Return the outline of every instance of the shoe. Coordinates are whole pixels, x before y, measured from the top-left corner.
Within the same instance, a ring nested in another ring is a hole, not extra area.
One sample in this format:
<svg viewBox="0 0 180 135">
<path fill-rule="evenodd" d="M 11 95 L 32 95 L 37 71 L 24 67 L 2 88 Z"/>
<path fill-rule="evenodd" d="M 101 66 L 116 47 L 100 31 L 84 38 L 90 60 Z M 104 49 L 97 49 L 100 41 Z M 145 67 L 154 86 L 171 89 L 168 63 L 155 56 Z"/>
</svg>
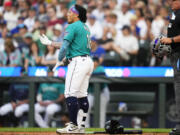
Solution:
<svg viewBox="0 0 180 135">
<path fill-rule="evenodd" d="M 85 128 L 84 127 L 80 127 L 79 129 L 79 133 L 85 133 Z"/>
<path fill-rule="evenodd" d="M 65 128 L 57 129 L 56 132 L 59 133 L 79 133 L 80 132 L 78 126 L 76 125 L 71 122 L 69 123 L 67 123 Z"/>
</svg>

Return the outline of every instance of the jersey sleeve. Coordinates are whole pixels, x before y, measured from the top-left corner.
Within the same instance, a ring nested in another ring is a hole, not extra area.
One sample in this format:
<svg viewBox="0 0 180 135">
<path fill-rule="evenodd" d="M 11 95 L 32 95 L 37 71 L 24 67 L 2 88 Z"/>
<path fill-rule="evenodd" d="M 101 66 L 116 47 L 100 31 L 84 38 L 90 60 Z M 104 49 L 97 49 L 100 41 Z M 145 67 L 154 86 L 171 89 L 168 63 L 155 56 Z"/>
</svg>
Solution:
<svg viewBox="0 0 180 135">
<path fill-rule="evenodd" d="M 68 25 L 68 26 L 65 31 L 64 38 L 64 40 L 69 40 L 67 41 L 72 42 L 74 38 L 75 32 L 73 25 Z"/>
</svg>

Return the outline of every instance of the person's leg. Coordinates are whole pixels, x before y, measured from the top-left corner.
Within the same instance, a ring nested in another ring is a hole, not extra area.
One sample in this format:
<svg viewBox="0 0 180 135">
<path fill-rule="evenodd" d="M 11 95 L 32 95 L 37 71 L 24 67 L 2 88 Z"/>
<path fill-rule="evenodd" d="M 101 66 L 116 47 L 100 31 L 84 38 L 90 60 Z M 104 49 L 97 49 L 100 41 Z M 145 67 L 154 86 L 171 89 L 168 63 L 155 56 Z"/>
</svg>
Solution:
<svg viewBox="0 0 180 135">
<path fill-rule="evenodd" d="M 51 104 L 46 107 L 45 116 L 44 120 L 47 125 L 49 125 L 49 123 L 55 113 L 61 110 L 61 106 L 57 104 L 53 103 L 55 104 Z"/>
<path fill-rule="evenodd" d="M 110 97 L 109 88 L 107 87 L 105 87 L 102 92 L 101 94 L 100 101 L 100 128 L 104 128 L 106 119 L 106 115 L 107 107 Z"/>
<path fill-rule="evenodd" d="M 90 126 L 90 115 L 92 108 L 94 104 L 94 96 L 92 94 L 88 94 L 89 108 L 87 115 L 86 122 L 85 123 L 85 127 L 89 128 Z M 79 119 L 79 113 L 78 115 L 78 122 L 80 122 L 81 116 Z M 80 123 L 77 124 L 80 125 Z"/>
<path fill-rule="evenodd" d="M 82 131 L 82 133 L 85 127 L 85 124 L 88 113 L 89 106 L 89 102 L 87 96 L 87 92 L 89 84 L 90 75 L 92 74 L 93 70 L 93 65 L 91 59 L 86 59 L 88 60 L 84 61 L 83 60 L 84 64 L 81 63 L 81 65 L 88 65 L 86 66 L 88 67 L 83 67 L 81 66 L 81 70 L 83 71 L 84 70 L 85 75 L 81 75 L 85 77 L 83 79 L 82 77 L 82 81 L 78 94 L 77 92 L 79 106 L 79 110 L 78 115 L 79 121 L 78 125 L 79 127 Z"/>
<path fill-rule="evenodd" d="M 29 106 L 26 102 L 25 104 L 20 104 L 22 105 L 17 106 L 14 113 L 17 118 L 21 117 L 24 113 L 29 111 Z"/>
<path fill-rule="evenodd" d="M 176 131 L 180 132 L 180 54 L 178 53 L 173 53 L 171 57 L 170 56 L 171 62 L 171 64 L 173 68 L 174 72 L 174 82 L 175 96 L 176 106 L 177 120 L 178 120 L 177 124 L 175 128 L 176 128 L 175 133 Z"/>
<path fill-rule="evenodd" d="M 74 89 L 73 87 L 74 85 L 78 85 L 78 79 L 76 78 L 78 69 L 77 67 L 78 63 L 76 60 L 72 60 L 68 66 L 68 70 L 66 75 L 65 84 L 65 99 L 67 107 L 69 114 L 69 118 L 70 122 L 66 124 L 66 127 L 61 129 L 57 129 L 56 132 L 59 133 L 72 133 L 79 132 L 79 130 L 77 124 L 77 115 L 79 108 L 78 102 L 76 94 L 78 90 L 79 89 Z"/>
<path fill-rule="evenodd" d="M 3 116 L 9 113 L 9 112 L 13 112 L 13 108 L 11 103 L 8 103 L 4 105 L 0 108 L 0 115 Z"/>
<path fill-rule="evenodd" d="M 77 98 L 76 94 L 78 90 L 73 88 L 73 86 L 74 86 L 76 82 L 78 86 L 78 81 L 75 81 L 76 76 L 77 76 L 76 74 L 78 70 L 78 63 L 75 59 L 74 61 L 70 61 L 72 62 L 68 65 L 68 71 L 66 76 L 65 87 L 65 95 L 67 107 L 68 109 L 70 122 L 71 122 L 76 125 L 77 125 L 77 115 L 79 107 Z"/>
<path fill-rule="evenodd" d="M 45 128 L 49 127 L 48 126 L 44 120 L 43 119 L 40 113 L 44 112 L 46 108 L 43 106 L 42 106 L 38 103 L 36 103 L 35 106 L 35 121 L 39 127 Z"/>
<path fill-rule="evenodd" d="M 92 60 L 88 57 L 75 57 L 68 66 L 68 70 L 66 78 L 65 90 L 65 94 L 66 102 L 68 108 L 70 120 L 71 124 L 66 128 L 62 129 L 57 129 L 57 132 L 61 133 L 66 132 L 79 132 L 77 129 L 77 116 L 79 108 L 78 99 L 76 98 L 87 97 L 87 88 L 86 91 L 82 93 L 80 89 L 81 89 L 81 86 L 83 82 L 84 84 L 84 79 L 86 76 L 90 76 L 89 70 L 90 72 L 91 65 L 89 65 L 89 63 L 90 59 L 92 63 Z M 80 93 L 80 97 L 79 95 Z"/>
</svg>

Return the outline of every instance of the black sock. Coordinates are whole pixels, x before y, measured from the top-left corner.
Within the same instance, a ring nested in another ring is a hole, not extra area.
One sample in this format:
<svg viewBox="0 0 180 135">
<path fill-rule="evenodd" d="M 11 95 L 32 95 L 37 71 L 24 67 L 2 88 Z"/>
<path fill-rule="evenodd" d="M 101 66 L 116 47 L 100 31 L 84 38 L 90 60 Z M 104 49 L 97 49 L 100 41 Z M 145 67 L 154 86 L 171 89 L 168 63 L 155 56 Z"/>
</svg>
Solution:
<svg viewBox="0 0 180 135">
<path fill-rule="evenodd" d="M 77 114 L 79 109 L 78 102 L 77 98 L 75 97 L 68 97 L 67 99 L 66 97 L 66 102 L 69 113 L 69 117 L 71 122 L 73 122 L 76 126 L 77 124 Z"/>
<path fill-rule="evenodd" d="M 82 97 L 84 98 L 78 98 L 79 108 L 80 109 L 82 109 L 84 114 L 87 114 L 83 116 L 82 118 L 82 122 L 81 126 L 84 127 L 85 127 L 85 123 L 87 115 L 88 110 L 89 108 L 89 103 L 87 97 Z"/>
</svg>

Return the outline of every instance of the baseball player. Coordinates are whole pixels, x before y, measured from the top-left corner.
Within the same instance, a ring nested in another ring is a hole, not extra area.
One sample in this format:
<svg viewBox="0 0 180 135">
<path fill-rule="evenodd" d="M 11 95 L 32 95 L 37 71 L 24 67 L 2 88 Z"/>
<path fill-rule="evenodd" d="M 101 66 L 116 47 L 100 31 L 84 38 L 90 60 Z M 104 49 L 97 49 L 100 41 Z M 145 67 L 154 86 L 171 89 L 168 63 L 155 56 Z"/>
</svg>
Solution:
<svg viewBox="0 0 180 135">
<path fill-rule="evenodd" d="M 19 119 L 22 117 L 24 113 L 29 111 L 29 106 L 28 101 L 29 103 L 28 97 L 29 89 L 29 85 L 26 83 L 12 83 L 9 88 L 9 92 L 10 102 L 5 104 L 0 107 L 0 116 L 4 117 L 6 115 L 11 112 L 14 112 L 15 117 Z M 23 74 L 24 70 L 22 68 L 21 72 L 21 76 L 25 75 Z"/>
<path fill-rule="evenodd" d="M 69 113 L 70 121 L 65 128 L 59 129 L 57 129 L 57 133 L 84 133 L 85 126 L 85 122 L 89 106 L 88 100 L 87 97 L 87 91 L 89 83 L 89 80 L 93 70 L 93 62 L 91 58 L 89 57 L 91 48 L 90 41 L 90 33 L 88 28 L 85 23 L 87 19 L 86 14 L 86 9 L 81 6 L 76 4 L 70 8 L 67 14 L 67 20 L 69 25 L 67 27 L 65 31 L 64 39 L 60 49 L 58 58 L 59 62 L 58 61 L 59 65 L 63 64 L 63 60 L 65 56 L 68 61 L 69 61 L 67 75 L 66 73 L 65 88 L 65 94 L 66 102 Z M 40 39 L 43 44 L 48 45 L 59 46 L 57 45 L 61 43 L 56 43 L 51 41 L 44 35 L 39 37 L 41 38 Z M 81 118 L 81 122 L 77 122 L 77 116 Z"/>
<path fill-rule="evenodd" d="M 48 128 L 50 123 L 51 119 L 55 113 L 61 111 L 61 107 L 60 103 L 64 102 L 64 84 L 56 83 L 41 83 L 38 90 L 37 99 L 37 103 L 35 105 L 35 120 L 38 126 L 44 128 Z M 53 76 L 53 72 L 50 68 L 48 71 L 48 76 Z M 41 114 L 43 112 L 45 112 L 45 115 L 44 120 Z"/>
</svg>

